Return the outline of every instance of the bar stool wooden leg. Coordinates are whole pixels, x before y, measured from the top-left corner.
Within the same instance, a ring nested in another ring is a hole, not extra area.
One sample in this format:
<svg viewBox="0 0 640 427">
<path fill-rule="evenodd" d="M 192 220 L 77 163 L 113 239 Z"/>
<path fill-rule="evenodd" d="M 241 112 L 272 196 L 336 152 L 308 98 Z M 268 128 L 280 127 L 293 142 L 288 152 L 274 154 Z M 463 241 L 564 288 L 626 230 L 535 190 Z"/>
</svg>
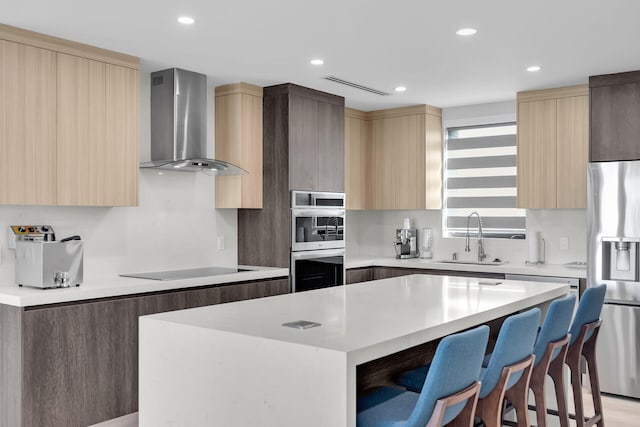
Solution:
<svg viewBox="0 0 640 427">
<path fill-rule="evenodd" d="M 585 344 L 582 352 L 587 362 L 594 408 L 594 412 L 596 419 L 599 415 L 599 419 L 595 422 L 598 427 L 604 427 L 604 423 L 600 389 L 598 372 L 596 358 L 595 344 L 597 340 L 598 328 Z"/>
<path fill-rule="evenodd" d="M 580 358 L 578 355 L 576 362 L 572 361 L 571 370 L 571 381 L 574 399 L 575 413 L 576 427 L 584 427 L 584 408 L 582 390 L 581 376 L 580 367 Z"/>
<path fill-rule="evenodd" d="M 565 385 L 563 370 L 567 348 L 565 345 L 564 352 L 564 356 L 559 355 L 550 365 L 549 370 L 549 374 L 553 380 L 557 403 L 559 421 L 561 427 L 569 427 L 569 414 L 567 404 Z M 546 407 L 545 409 L 545 418 L 546 416 Z M 540 418 L 538 418 L 539 423 Z"/>
<path fill-rule="evenodd" d="M 517 426 L 520 427 L 530 427 L 528 411 L 528 394 L 533 361 L 528 367 L 524 369 L 520 379 L 518 381 L 514 386 L 505 392 L 505 397 L 513 406 L 516 412 Z"/>
<path fill-rule="evenodd" d="M 605 427 L 603 416 L 600 392 L 598 373 L 596 364 L 595 349 L 601 321 L 597 321 L 583 326 L 581 330 L 578 338 L 568 350 L 566 363 L 569 367 L 571 371 L 571 379 L 574 396 L 575 417 L 576 427 L 589 427 L 595 424 L 599 427 Z M 580 363 L 583 355 L 587 362 L 589 378 L 591 383 L 592 396 L 594 407 L 594 416 L 588 419 L 585 419 L 581 378 L 581 374 Z M 589 338 L 585 339 L 590 332 L 592 334 Z"/>
</svg>

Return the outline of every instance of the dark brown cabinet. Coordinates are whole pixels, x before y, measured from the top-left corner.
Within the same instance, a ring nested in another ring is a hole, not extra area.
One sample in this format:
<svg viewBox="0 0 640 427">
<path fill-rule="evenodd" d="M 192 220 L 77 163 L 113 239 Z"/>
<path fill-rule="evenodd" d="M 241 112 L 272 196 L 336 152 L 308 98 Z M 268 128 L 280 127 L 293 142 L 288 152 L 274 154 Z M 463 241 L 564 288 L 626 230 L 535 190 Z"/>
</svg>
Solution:
<svg viewBox="0 0 640 427">
<path fill-rule="evenodd" d="M 374 280 L 374 269 L 371 267 L 366 267 L 364 268 L 355 268 L 346 270 L 346 284 L 352 284 L 357 283 Z"/>
<path fill-rule="evenodd" d="M 640 71 L 639 71 L 589 77 L 590 97 L 590 161 L 640 160 Z"/>
<path fill-rule="evenodd" d="M 0 427 L 84 427 L 137 411 L 138 403 L 138 316 L 287 293 L 289 289 L 288 279 L 284 278 L 189 289 L 88 301 L 22 308 L 0 305 L 0 401 Z"/>
<path fill-rule="evenodd" d="M 344 98 L 334 95 L 291 84 L 263 88 L 263 209 L 238 209 L 238 260 L 239 264 L 284 267 L 289 267 L 290 229 L 290 190 L 344 192 Z"/>
<path fill-rule="evenodd" d="M 499 273 L 476 272 L 466 271 L 438 270 L 432 269 L 401 268 L 394 267 L 374 267 L 374 280 L 376 280 L 415 274 L 442 275 L 464 277 L 472 277 L 498 279 L 504 279 L 506 275 Z"/>
<path fill-rule="evenodd" d="M 320 99 L 314 96 L 314 91 L 288 84 L 289 88 L 288 119 L 289 123 L 289 189 L 316 191 L 344 192 L 344 102 L 343 98 L 331 96 L 330 103 L 323 94 Z M 268 96 L 269 88 L 265 88 L 265 96 Z"/>
</svg>

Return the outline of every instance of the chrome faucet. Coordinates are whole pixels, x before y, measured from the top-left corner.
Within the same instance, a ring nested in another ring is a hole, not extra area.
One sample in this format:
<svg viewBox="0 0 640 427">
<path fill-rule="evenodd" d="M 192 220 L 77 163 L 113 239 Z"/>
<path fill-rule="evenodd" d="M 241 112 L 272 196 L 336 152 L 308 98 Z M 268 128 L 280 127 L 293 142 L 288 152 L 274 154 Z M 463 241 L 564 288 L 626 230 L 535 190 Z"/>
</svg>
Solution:
<svg viewBox="0 0 640 427">
<path fill-rule="evenodd" d="M 483 237 L 482 222 L 481 217 L 478 212 L 475 211 L 468 215 L 467 219 L 466 242 L 465 252 L 471 252 L 470 245 L 469 221 L 472 216 L 476 214 L 478 221 L 478 262 L 482 262 L 486 258 L 486 254 L 484 253 L 483 242 Z"/>
</svg>

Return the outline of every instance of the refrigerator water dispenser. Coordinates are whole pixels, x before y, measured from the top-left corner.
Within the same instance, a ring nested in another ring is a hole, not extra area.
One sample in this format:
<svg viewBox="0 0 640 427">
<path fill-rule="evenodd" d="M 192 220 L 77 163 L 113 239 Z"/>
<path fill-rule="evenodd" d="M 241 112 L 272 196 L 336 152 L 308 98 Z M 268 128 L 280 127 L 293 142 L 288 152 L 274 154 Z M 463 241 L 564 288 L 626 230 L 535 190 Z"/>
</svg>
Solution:
<svg viewBox="0 0 640 427">
<path fill-rule="evenodd" d="M 603 262 L 602 271 L 604 280 L 608 280 L 630 282 L 640 282 L 638 255 L 640 253 L 639 249 L 640 239 L 636 238 L 617 237 L 613 238 L 602 238 L 603 252 Z"/>
</svg>

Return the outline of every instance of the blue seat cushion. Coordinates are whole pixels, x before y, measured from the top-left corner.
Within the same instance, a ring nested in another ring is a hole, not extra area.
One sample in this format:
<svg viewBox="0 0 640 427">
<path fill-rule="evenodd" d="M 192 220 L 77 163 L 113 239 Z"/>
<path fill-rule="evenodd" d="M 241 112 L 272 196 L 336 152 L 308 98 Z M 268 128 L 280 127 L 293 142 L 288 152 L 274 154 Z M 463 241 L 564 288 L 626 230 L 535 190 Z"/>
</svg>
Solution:
<svg viewBox="0 0 640 427">
<path fill-rule="evenodd" d="M 357 400 L 357 413 L 364 411 L 387 401 L 407 391 L 401 388 L 389 387 L 383 387 Z"/>
<path fill-rule="evenodd" d="M 421 366 L 403 373 L 397 378 L 396 383 L 410 391 L 418 393 L 422 390 L 423 386 L 431 365 L 429 362 L 428 364 Z"/>
<path fill-rule="evenodd" d="M 408 423 L 421 394 L 390 387 L 385 387 L 357 401 L 357 427 L 417 427 Z M 446 409 L 442 424 L 444 426 L 453 420 L 462 410 L 466 401 Z"/>
</svg>

